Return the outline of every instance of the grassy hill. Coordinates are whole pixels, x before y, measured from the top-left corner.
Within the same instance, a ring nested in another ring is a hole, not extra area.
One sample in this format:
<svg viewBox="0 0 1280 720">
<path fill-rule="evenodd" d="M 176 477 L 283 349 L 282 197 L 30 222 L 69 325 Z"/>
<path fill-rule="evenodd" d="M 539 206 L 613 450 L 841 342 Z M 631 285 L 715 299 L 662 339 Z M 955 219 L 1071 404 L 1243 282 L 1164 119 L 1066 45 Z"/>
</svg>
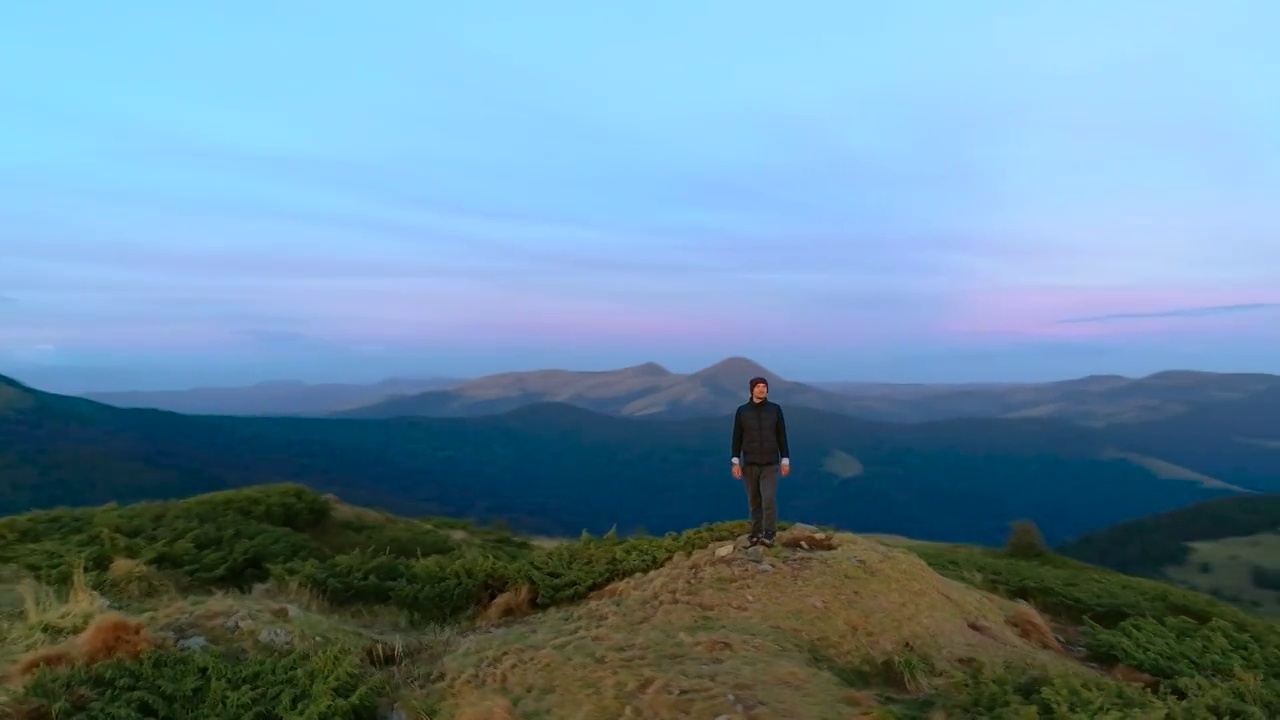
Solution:
<svg viewBox="0 0 1280 720">
<path fill-rule="evenodd" d="M 168 498 L 263 483 L 295 481 L 359 504 L 411 513 L 502 519 L 524 531 L 553 535 L 621 528 L 666 532 L 744 514 L 742 487 L 728 474 L 729 417 L 658 422 L 598 415 L 567 405 L 528 406 L 502 415 L 473 418 L 410 418 L 374 421 L 342 419 L 187 416 L 153 410 L 127 410 L 5 383 L 0 412 L 0 513 L 52 506 Z M 1035 517 L 1052 543 L 1119 522 L 1234 492 L 1193 480 L 1162 477 L 1141 464 L 1110 455 L 1115 439 L 1092 429 L 1042 419 L 953 421 L 912 425 L 873 423 L 797 407 L 787 412 L 796 469 L 781 488 L 783 512 L 863 531 L 963 542 L 999 543 L 1012 519 Z"/>
<path fill-rule="evenodd" d="M 662 537 L 619 539 L 610 535 L 542 545 L 446 518 L 407 519 L 342 504 L 292 484 L 204 495 L 186 501 L 37 512 L 0 520 L 0 716 L 13 718 L 316 719 L 550 720 L 571 717 L 715 717 L 788 718 L 1205 717 L 1268 718 L 1280 715 L 1280 626 L 1201 594 L 1104 570 L 1018 544 L 1002 550 L 870 538 L 789 524 L 779 547 L 765 551 L 740 546 L 741 524 L 716 524 Z"/>
<path fill-rule="evenodd" d="M 1163 579 L 1208 593 L 1263 613 L 1280 615 L 1280 495 L 1225 498 L 1203 502 L 1184 508 L 1122 523 L 1061 545 L 1058 552 L 1086 562 L 1134 575 Z"/>
</svg>

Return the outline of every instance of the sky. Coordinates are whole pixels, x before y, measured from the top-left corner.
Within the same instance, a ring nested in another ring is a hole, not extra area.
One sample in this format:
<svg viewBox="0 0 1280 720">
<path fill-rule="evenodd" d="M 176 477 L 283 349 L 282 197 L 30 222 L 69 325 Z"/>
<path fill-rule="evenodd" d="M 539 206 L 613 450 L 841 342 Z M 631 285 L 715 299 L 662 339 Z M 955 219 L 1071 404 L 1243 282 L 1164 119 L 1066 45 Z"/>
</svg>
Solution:
<svg viewBox="0 0 1280 720">
<path fill-rule="evenodd" d="M 1280 5 L 1262 0 L 1079 2 L 705 2 L 592 3 L 551 0 L 500 3 L 334 2 L 105 3 L 72 1 L 4 4 L 0 12 L 0 372 L 58 391 L 169 388 L 283 379 L 369 381 L 388 376 L 462 376 L 545 367 L 600 369 L 654 361 L 687 372 L 729 356 L 749 356 L 789 379 L 906 381 L 1045 380 L 1099 373 L 1143 374 L 1171 368 L 1280 372 Z"/>
</svg>

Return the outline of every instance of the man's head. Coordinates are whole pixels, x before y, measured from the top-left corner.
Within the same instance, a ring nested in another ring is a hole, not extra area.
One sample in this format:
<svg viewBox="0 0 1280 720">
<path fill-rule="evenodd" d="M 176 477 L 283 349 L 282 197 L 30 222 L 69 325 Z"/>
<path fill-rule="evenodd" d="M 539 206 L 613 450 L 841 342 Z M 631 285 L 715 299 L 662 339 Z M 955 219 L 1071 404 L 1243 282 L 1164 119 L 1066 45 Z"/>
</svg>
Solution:
<svg viewBox="0 0 1280 720">
<path fill-rule="evenodd" d="M 749 386 L 752 399 L 756 401 L 762 401 L 767 398 L 768 390 L 768 383 L 766 379 L 762 377 L 754 377 L 749 382 Z"/>
</svg>

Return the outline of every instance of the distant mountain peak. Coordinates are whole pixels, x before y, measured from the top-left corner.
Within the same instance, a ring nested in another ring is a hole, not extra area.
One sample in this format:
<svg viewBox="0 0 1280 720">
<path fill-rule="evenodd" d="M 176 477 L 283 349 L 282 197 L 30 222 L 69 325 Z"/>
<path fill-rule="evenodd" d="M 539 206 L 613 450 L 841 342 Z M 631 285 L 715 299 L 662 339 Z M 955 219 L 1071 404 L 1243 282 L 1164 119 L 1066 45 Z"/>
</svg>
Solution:
<svg viewBox="0 0 1280 720">
<path fill-rule="evenodd" d="M 655 362 L 646 362 L 641 364 L 621 369 L 621 372 L 633 376 L 644 376 L 661 377 L 671 375 L 671 371 L 665 367 Z"/>
<path fill-rule="evenodd" d="M 693 376 L 731 384 L 736 383 L 746 384 L 752 377 L 759 376 L 775 381 L 782 378 L 761 365 L 745 357 L 733 356 L 720 361 L 693 374 Z"/>
</svg>

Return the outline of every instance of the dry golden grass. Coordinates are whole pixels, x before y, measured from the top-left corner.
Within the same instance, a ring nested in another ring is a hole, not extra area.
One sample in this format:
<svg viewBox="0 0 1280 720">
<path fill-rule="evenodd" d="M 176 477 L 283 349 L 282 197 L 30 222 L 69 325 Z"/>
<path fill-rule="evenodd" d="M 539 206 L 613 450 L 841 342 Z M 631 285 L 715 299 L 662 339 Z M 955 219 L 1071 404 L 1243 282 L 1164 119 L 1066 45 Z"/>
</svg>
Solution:
<svg viewBox="0 0 1280 720">
<path fill-rule="evenodd" d="M 1064 650 L 1046 620 L 1035 610 L 1026 604 L 1014 603 L 1008 610 L 1005 619 L 1007 625 L 1015 630 L 1021 639 L 1034 647 L 1063 654 Z"/>
<path fill-rule="evenodd" d="M 778 544 L 802 549 L 741 550 L 720 558 L 712 547 L 675 560 L 657 572 L 615 583 L 584 603 L 501 624 L 466 638 L 444 662 L 451 711 L 461 718 L 479 702 L 504 697 L 512 706 L 491 717 L 567 720 L 605 718 L 714 718 L 722 714 L 759 720 L 802 717 L 811 720 L 843 720 L 873 711 L 877 698 L 817 666 L 851 669 L 877 666 L 891 671 L 903 692 L 926 692 L 937 673 L 962 666 L 971 659 L 1025 661 L 1058 668 L 1079 667 L 1058 651 L 1051 631 L 1033 610 L 940 577 L 915 556 L 866 538 L 840 534 L 834 538 L 817 533 L 782 534 Z"/>
<path fill-rule="evenodd" d="M 20 681 L 42 667 L 76 664 L 94 664 L 118 658 L 133 659 L 154 644 L 141 622 L 129 619 L 118 613 L 110 612 L 96 616 L 78 636 L 55 646 L 36 649 L 26 654 L 5 671 L 5 680 L 9 682 Z"/>
<path fill-rule="evenodd" d="M 503 593 L 493 600 L 481 615 L 479 619 L 482 624 L 491 624 L 510 617 L 520 617 L 530 614 L 533 610 L 533 602 L 535 598 L 535 592 L 533 588 L 526 586 L 522 586 L 514 590 Z"/>
<path fill-rule="evenodd" d="M 453 720 L 520 720 L 511 702 L 500 696 L 467 698 L 462 701 L 453 716 Z"/>
<path fill-rule="evenodd" d="M 107 604 L 103 597 L 89 587 L 82 566 L 73 570 L 70 586 L 65 593 L 59 593 L 26 577 L 21 577 L 3 587 L 4 602 L 0 604 L 3 614 L 0 618 L 0 664 L 10 662 L 27 651 L 57 644 L 79 633 Z"/>
</svg>

